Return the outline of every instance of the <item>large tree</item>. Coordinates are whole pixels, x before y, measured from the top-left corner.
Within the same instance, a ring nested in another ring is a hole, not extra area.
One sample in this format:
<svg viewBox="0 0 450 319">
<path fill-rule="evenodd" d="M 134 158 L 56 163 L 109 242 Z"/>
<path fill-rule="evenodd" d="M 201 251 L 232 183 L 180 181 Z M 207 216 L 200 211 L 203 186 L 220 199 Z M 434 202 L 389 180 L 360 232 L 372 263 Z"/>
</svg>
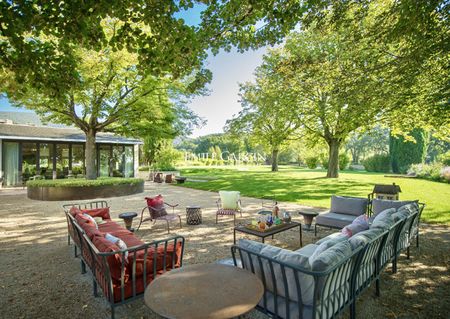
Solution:
<svg viewBox="0 0 450 319">
<path fill-rule="evenodd" d="M 268 147 L 271 154 L 271 159 L 272 171 L 278 171 L 278 158 L 281 148 L 289 143 L 292 139 L 298 139 L 299 122 L 297 120 L 297 112 L 291 96 L 291 92 L 283 87 L 279 75 L 273 70 L 278 60 L 269 55 L 265 57 L 264 62 L 255 72 L 256 79 L 255 83 L 245 83 L 240 86 L 240 93 L 242 108 L 238 115 L 232 119 L 227 121 L 226 130 L 236 135 L 249 135 L 252 139 L 258 143 Z"/>
<path fill-rule="evenodd" d="M 174 90 L 183 90 L 187 92 L 194 87 L 187 87 L 195 81 L 193 77 L 189 84 L 174 86 L 175 80 L 169 75 L 158 77 L 141 73 L 138 55 L 125 49 L 118 50 L 107 45 L 98 51 L 86 49 L 81 47 L 74 49 L 72 53 L 76 62 L 76 73 L 77 81 L 69 86 L 55 87 L 59 91 L 54 95 L 52 90 L 40 87 L 28 82 L 18 82 L 10 78 L 7 84 L 8 97 L 15 103 L 34 110 L 51 121 L 77 126 L 86 134 L 86 178 L 91 179 L 96 179 L 95 157 L 96 134 L 103 131 L 118 132 L 128 135 L 137 136 L 145 136 L 154 133 L 161 122 L 172 124 L 175 110 L 169 100 L 170 92 Z M 108 19 L 103 22 L 103 27 L 110 37 L 115 37 L 121 21 Z M 50 41 L 51 37 L 42 36 L 43 41 Z"/>
</svg>

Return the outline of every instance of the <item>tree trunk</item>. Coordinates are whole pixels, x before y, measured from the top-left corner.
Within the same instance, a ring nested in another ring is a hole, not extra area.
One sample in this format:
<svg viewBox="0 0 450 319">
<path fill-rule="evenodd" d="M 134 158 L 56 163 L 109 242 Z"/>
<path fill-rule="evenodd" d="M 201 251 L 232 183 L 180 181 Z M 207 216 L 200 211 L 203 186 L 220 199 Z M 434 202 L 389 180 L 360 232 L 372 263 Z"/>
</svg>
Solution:
<svg viewBox="0 0 450 319">
<path fill-rule="evenodd" d="M 337 140 L 333 139 L 328 142 L 327 141 L 329 148 L 329 156 L 328 163 L 327 178 L 335 178 L 339 177 L 339 171 L 338 173 L 339 165 L 339 154 L 340 142 Z"/>
<path fill-rule="evenodd" d="M 271 167 L 272 172 L 278 171 L 278 156 L 279 150 L 277 149 L 273 149 L 272 152 L 272 169 Z"/>
<path fill-rule="evenodd" d="M 97 179 L 96 158 L 96 132 L 93 130 L 89 130 L 86 134 L 86 142 L 85 155 L 86 175 L 86 179 L 93 180 Z"/>
</svg>

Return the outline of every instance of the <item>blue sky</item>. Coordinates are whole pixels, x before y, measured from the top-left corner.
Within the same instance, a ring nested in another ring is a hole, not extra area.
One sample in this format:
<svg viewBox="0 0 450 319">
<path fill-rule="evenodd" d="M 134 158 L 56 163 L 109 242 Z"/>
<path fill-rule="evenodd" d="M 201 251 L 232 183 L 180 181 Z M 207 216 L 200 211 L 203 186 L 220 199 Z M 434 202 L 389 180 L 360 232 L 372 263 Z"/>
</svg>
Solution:
<svg viewBox="0 0 450 319">
<path fill-rule="evenodd" d="M 238 83 L 254 80 L 253 73 L 256 67 L 261 64 L 263 55 L 266 51 L 266 47 L 255 51 L 248 51 L 242 54 L 235 51 L 229 52 L 220 52 L 217 56 L 210 55 L 206 62 L 206 67 L 213 72 L 213 80 L 208 86 L 210 92 L 209 96 L 195 97 L 188 106 L 197 114 L 208 121 L 204 127 L 194 130 L 192 137 L 202 136 L 207 134 L 223 132 L 223 127 L 227 119 L 229 119 L 240 111 L 241 107 L 238 101 Z M 190 25 L 196 25 L 200 23 L 200 14 L 203 6 L 196 6 L 185 13 L 178 14 Z M 25 109 L 18 109 L 11 106 L 6 99 L 0 98 L 0 111 L 28 111 Z"/>
</svg>

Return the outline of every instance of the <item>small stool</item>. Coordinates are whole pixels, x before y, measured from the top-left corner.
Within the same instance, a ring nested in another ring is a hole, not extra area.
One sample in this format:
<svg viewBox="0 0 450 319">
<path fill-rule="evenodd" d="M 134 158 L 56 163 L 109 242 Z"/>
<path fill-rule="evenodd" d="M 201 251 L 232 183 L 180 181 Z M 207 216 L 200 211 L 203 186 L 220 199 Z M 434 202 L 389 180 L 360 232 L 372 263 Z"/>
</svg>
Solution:
<svg viewBox="0 0 450 319">
<path fill-rule="evenodd" d="M 303 229 L 308 231 L 312 231 L 312 223 L 313 219 L 319 214 L 316 212 L 311 212 L 299 211 L 298 213 L 303 216 L 304 221 L 304 225 Z"/>
<path fill-rule="evenodd" d="M 135 230 L 131 227 L 132 225 L 133 218 L 137 216 L 137 213 L 135 212 L 126 212 L 119 214 L 119 218 L 123 219 L 126 229 L 133 232 Z"/>
<path fill-rule="evenodd" d="M 186 206 L 186 216 L 187 224 L 190 225 L 198 225 L 202 223 L 202 216 L 201 207 L 199 206 Z"/>
</svg>

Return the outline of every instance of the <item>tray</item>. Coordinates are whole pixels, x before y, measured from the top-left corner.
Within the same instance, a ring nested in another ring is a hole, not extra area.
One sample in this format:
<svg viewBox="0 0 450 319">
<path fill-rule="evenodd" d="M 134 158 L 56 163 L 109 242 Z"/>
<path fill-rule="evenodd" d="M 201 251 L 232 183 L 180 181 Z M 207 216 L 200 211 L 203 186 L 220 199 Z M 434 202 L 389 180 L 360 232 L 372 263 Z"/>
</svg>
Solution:
<svg viewBox="0 0 450 319">
<path fill-rule="evenodd" d="M 278 225 L 273 225 L 270 227 L 266 227 L 265 229 L 261 229 L 259 226 L 250 224 L 245 224 L 244 227 L 248 229 L 264 233 L 269 231 L 283 227 L 285 225 L 284 221 L 282 224 Z"/>
</svg>

